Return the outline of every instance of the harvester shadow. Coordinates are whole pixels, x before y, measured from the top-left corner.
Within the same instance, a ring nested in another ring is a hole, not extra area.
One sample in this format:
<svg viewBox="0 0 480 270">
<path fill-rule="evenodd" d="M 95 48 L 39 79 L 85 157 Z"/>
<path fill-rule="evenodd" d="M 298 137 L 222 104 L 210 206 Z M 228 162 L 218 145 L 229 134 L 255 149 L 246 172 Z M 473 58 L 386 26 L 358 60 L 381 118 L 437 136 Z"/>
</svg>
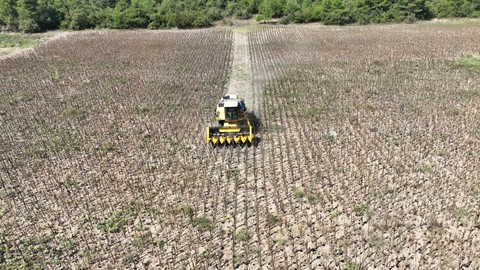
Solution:
<svg viewBox="0 0 480 270">
<path fill-rule="evenodd" d="M 263 126 L 261 120 L 257 117 L 253 111 L 249 111 L 251 112 L 247 112 L 247 116 L 253 128 L 254 139 L 251 145 L 254 147 L 258 147 L 261 141 L 261 137 L 259 136 L 259 132 L 261 131 Z"/>
<path fill-rule="evenodd" d="M 261 120 L 257 117 L 253 111 L 251 112 L 247 112 L 247 116 L 249 120 L 253 127 L 254 133 L 255 134 L 261 131 L 261 130 L 263 126 Z"/>
</svg>

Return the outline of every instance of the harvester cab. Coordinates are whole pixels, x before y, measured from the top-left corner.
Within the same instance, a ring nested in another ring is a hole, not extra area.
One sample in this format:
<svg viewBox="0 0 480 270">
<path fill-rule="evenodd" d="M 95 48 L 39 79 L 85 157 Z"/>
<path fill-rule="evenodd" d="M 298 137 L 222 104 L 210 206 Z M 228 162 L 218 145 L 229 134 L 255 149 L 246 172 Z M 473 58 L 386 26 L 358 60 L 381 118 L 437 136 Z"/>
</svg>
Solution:
<svg viewBox="0 0 480 270">
<path fill-rule="evenodd" d="M 251 143 L 253 140 L 253 129 L 248 118 L 247 110 L 243 98 L 239 98 L 237 94 L 228 94 L 220 99 L 214 114 L 219 125 L 212 127 L 207 127 L 207 135 L 206 142 L 214 145 L 221 144 L 230 144 Z"/>
</svg>

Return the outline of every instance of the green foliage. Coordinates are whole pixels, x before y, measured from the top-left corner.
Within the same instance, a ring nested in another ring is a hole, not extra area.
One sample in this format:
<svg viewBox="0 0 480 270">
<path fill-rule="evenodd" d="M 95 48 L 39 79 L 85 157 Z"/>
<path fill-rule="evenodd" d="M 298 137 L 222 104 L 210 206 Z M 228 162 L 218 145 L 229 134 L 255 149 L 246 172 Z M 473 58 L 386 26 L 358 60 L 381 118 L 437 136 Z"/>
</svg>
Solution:
<svg viewBox="0 0 480 270">
<path fill-rule="evenodd" d="M 286 5 L 286 0 L 263 0 L 263 1 L 260 5 L 259 10 L 262 15 L 266 18 L 279 18 L 286 14 L 284 12 L 284 8 Z"/>
<path fill-rule="evenodd" d="M 59 0 L 37 0 L 36 18 L 33 18 L 39 26 L 40 30 L 48 30 L 57 29 L 60 27 L 61 23 L 64 18 L 64 14 L 61 10 L 62 6 L 62 2 Z"/>
<path fill-rule="evenodd" d="M 117 233 L 121 231 L 124 227 L 126 225 L 130 223 L 130 213 L 125 211 L 118 210 L 114 210 L 109 217 L 99 224 L 99 229 L 104 232 L 107 233 Z"/>
<path fill-rule="evenodd" d="M 24 35 L 14 34 L 0 34 L 0 48 L 15 47 L 20 47 L 24 48 L 33 46 L 33 45 L 37 44 L 38 41 L 32 38 L 30 38 Z"/>
<path fill-rule="evenodd" d="M 325 0 L 323 7 L 323 14 L 320 19 L 327 25 L 342 25 L 354 22 L 352 18 L 352 15 L 350 11 L 346 6 L 342 0 Z"/>
<path fill-rule="evenodd" d="M 461 57 L 461 58 L 457 60 L 457 64 L 460 66 L 475 69 L 479 69 L 480 71 L 480 56 L 472 54 L 468 54 Z"/>
<path fill-rule="evenodd" d="M 480 17 L 480 0 L 431 0 L 428 4 L 435 17 L 440 18 L 465 17 Z"/>
<path fill-rule="evenodd" d="M 332 212 L 331 215 L 331 219 L 333 220 L 340 216 L 342 213 L 341 211 L 337 210 L 336 210 Z"/>
<path fill-rule="evenodd" d="M 359 270 L 363 268 L 358 264 L 354 262 L 347 262 L 344 269 L 347 270 Z"/>
<path fill-rule="evenodd" d="M 195 2 L 178 2 L 166 0 L 156 7 L 156 11 L 149 16 L 151 20 L 147 27 L 151 29 L 160 28 L 166 28 L 175 27 L 184 29 L 187 28 L 199 28 L 211 26 L 213 21 L 221 18 L 219 13 L 201 6 L 195 5 Z"/>
<path fill-rule="evenodd" d="M 90 8 L 90 6 L 86 5 L 87 6 L 83 6 L 73 9 L 69 14 L 69 20 L 68 25 L 65 21 L 64 27 L 73 30 L 81 30 L 85 29 L 94 28 L 95 27 L 94 20 L 92 20 L 92 12 Z"/>
<path fill-rule="evenodd" d="M 18 22 L 18 27 L 20 31 L 27 33 L 37 32 L 40 28 L 36 20 L 38 18 L 37 9 L 37 2 L 33 0 L 20 0 L 17 2 Z"/>
<path fill-rule="evenodd" d="M 106 153 L 115 151 L 116 148 L 115 148 L 114 144 L 109 141 L 104 141 L 101 146 L 100 149 L 103 153 Z"/>
<path fill-rule="evenodd" d="M 313 192 L 308 192 L 307 194 L 307 198 L 308 202 L 312 204 L 316 204 L 318 201 L 318 196 Z"/>
<path fill-rule="evenodd" d="M 243 0 L 245 1 L 229 1 L 226 6 L 225 15 L 228 16 L 234 16 L 240 19 L 248 19 L 252 17 L 252 13 L 254 13 L 257 9 L 254 5 L 254 1 L 247 1 Z"/>
<path fill-rule="evenodd" d="M 200 217 L 193 218 L 192 221 L 193 225 L 203 230 L 212 230 L 214 227 L 214 223 L 204 216 L 200 216 Z"/>
<path fill-rule="evenodd" d="M 174 17 L 173 12 L 174 12 L 174 8 L 175 7 L 170 4 L 169 0 L 166 0 L 156 7 L 152 15 L 151 16 L 151 21 L 148 26 L 148 28 L 152 29 L 165 28 L 169 28 L 174 26 L 173 21 L 174 21 Z"/>
<path fill-rule="evenodd" d="M 257 21 L 274 18 L 281 18 L 280 23 L 300 23 L 320 21 L 326 24 L 343 25 L 353 23 L 361 24 L 399 22 L 412 23 L 416 21 L 434 18 L 467 17 L 480 17 L 480 0 L 397 0 L 393 1 L 381 0 L 241 0 L 237 1 L 229 0 L 188 0 L 182 1 L 166 0 L 26 0 L 0 0 L 0 30 L 29 32 L 35 32 L 61 28 L 78 30 L 101 27 L 122 29 L 129 28 L 187 28 L 210 27 L 214 21 L 231 16 L 241 19 L 248 19 L 257 14 Z"/>
<path fill-rule="evenodd" d="M 86 111 L 80 108 L 72 106 L 69 106 L 65 108 L 64 113 L 66 116 L 82 120 L 86 118 Z"/>
<path fill-rule="evenodd" d="M 145 28 L 149 25 L 151 17 L 153 13 L 155 4 L 153 0 L 133 0 L 129 1 L 125 0 L 120 0 L 115 6 L 111 15 L 112 28 L 126 29 L 131 28 Z"/>
<path fill-rule="evenodd" d="M 5 29 L 6 30 L 13 30 L 17 29 L 18 25 L 18 13 L 16 7 L 16 0 L 0 0 L 0 27 Z"/>
<path fill-rule="evenodd" d="M 305 195 L 305 193 L 303 189 L 301 188 L 296 188 L 293 192 L 294 197 L 297 198 L 303 198 Z"/>
<path fill-rule="evenodd" d="M 279 220 L 279 219 L 276 215 L 268 214 L 266 220 L 267 218 L 267 224 L 271 225 L 275 225 Z"/>
<path fill-rule="evenodd" d="M 361 203 L 355 206 L 354 211 L 360 213 L 365 213 L 369 211 L 369 206 L 367 202 L 361 202 Z"/>
<path fill-rule="evenodd" d="M 19 30 L 23 32 L 24 33 L 31 33 L 38 32 L 40 29 L 39 25 L 32 19 L 28 18 L 19 21 Z"/>
<path fill-rule="evenodd" d="M 250 235 L 249 235 L 247 230 L 245 229 L 247 228 L 240 228 L 235 234 L 235 239 L 240 242 L 244 242 L 250 239 Z"/>
</svg>

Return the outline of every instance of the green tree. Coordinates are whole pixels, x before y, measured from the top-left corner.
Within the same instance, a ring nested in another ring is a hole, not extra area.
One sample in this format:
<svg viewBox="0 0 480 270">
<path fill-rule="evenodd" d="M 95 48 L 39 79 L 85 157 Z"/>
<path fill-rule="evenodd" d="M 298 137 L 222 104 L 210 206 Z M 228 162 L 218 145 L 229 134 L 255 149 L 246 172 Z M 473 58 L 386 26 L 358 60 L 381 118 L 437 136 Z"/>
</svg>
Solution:
<svg viewBox="0 0 480 270">
<path fill-rule="evenodd" d="M 146 28 L 151 21 L 150 17 L 152 16 L 156 2 L 153 0 L 132 0 L 131 4 L 127 12 L 127 19 L 128 23 L 134 27 L 141 28 Z"/>
<path fill-rule="evenodd" d="M 266 18 L 279 18 L 283 16 L 283 7 L 284 9 L 286 3 L 285 0 L 263 0 L 259 7 L 259 12 Z"/>
<path fill-rule="evenodd" d="M 295 13 L 296 12 L 302 9 L 301 8 L 301 7 L 297 0 L 287 0 L 286 3 L 284 10 L 284 15 L 288 16 L 292 16 L 293 17 Z"/>
<path fill-rule="evenodd" d="M 119 29 L 123 28 L 127 28 L 126 21 L 126 15 L 125 13 L 129 6 L 129 4 L 127 0 L 121 0 L 116 3 L 115 7 L 112 12 L 111 16 L 112 22 L 111 27 L 114 28 L 119 28 Z"/>
<path fill-rule="evenodd" d="M 68 25 L 68 29 L 75 30 L 81 30 L 85 29 L 94 28 L 95 24 L 92 18 L 93 11 L 91 6 L 89 5 L 83 5 L 85 6 L 80 6 L 74 9 L 70 12 L 70 21 Z"/>
<path fill-rule="evenodd" d="M 166 28 L 173 27 L 174 15 L 174 11 L 173 6 L 170 2 L 169 0 L 164 0 L 161 4 L 156 6 L 155 10 L 156 11 L 151 14 L 150 19 L 151 23 L 147 27 L 151 29 Z"/>
<path fill-rule="evenodd" d="M 480 1 L 476 0 L 432 0 L 428 4 L 432 11 L 435 17 L 441 18 L 464 17 L 478 17 L 480 14 Z"/>
<path fill-rule="evenodd" d="M 45 30 L 58 29 L 61 24 L 62 20 L 64 20 L 65 14 L 61 11 L 62 3 L 60 0 L 38 0 L 37 15 L 36 20 L 41 30 Z"/>
<path fill-rule="evenodd" d="M 177 10 L 174 14 L 172 24 L 176 27 L 184 29 L 187 28 L 192 28 L 195 20 L 195 16 L 194 11 L 188 10 Z"/>
<path fill-rule="evenodd" d="M 252 12 L 254 8 L 252 6 L 253 1 L 247 1 L 243 0 L 241 1 L 230 1 L 228 2 L 226 7 L 225 14 L 227 16 L 234 16 L 241 19 L 248 19 L 252 17 Z"/>
<path fill-rule="evenodd" d="M 320 21 L 322 16 L 324 12 L 323 10 L 323 6 L 321 2 L 312 2 L 312 0 L 304 0 L 301 6 L 301 10 L 295 12 L 294 21 L 299 23 L 306 22 Z"/>
<path fill-rule="evenodd" d="M 112 28 L 119 28 L 123 29 L 128 28 L 145 28 L 149 25 L 151 21 L 151 17 L 154 12 L 155 4 L 154 0 L 121 0 L 116 3 L 111 15 L 112 17 Z"/>
<path fill-rule="evenodd" d="M 372 16 L 370 11 L 371 9 L 371 1 L 367 0 L 356 0 L 354 4 L 351 10 L 352 10 L 352 20 L 360 24 L 367 24 L 371 22 L 372 20 Z"/>
<path fill-rule="evenodd" d="M 38 21 L 38 4 L 36 0 L 19 0 L 17 3 L 18 21 L 18 25 L 19 23 L 18 29 L 23 32 L 28 33 L 37 32 L 41 30 Z"/>
<path fill-rule="evenodd" d="M 300 15 L 298 13 L 301 9 L 301 7 L 297 0 L 286 0 L 286 4 L 283 11 L 284 16 L 281 19 L 281 23 L 285 24 L 289 23 L 293 21 L 298 22 L 298 19 L 296 19 L 296 16 Z"/>
<path fill-rule="evenodd" d="M 416 17 L 415 18 L 420 20 L 431 19 L 433 15 L 432 14 L 427 5 L 427 2 L 424 0 L 415 0 L 411 1 L 407 0 L 402 0 L 404 6 L 407 14 L 412 14 Z"/>
<path fill-rule="evenodd" d="M 16 8 L 16 0 L 0 0 L 0 28 L 4 28 L 11 31 L 16 30 L 18 26 L 18 14 Z"/>
<path fill-rule="evenodd" d="M 325 24 L 330 25 L 328 24 L 343 25 L 348 24 L 354 22 L 352 16 L 351 11 L 347 8 L 342 0 L 326 0 L 323 4 L 323 14 L 321 15 L 321 19 Z"/>
<path fill-rule="evenodd" d="M 196 28 L 199 28 L 208 27 L 212 25 L 212 20 L 209 15 L 207 11 L 203 10 L 200 10 L 195 13 L 195 17 L 192 23 L 192 26 Z"/>
</svg>

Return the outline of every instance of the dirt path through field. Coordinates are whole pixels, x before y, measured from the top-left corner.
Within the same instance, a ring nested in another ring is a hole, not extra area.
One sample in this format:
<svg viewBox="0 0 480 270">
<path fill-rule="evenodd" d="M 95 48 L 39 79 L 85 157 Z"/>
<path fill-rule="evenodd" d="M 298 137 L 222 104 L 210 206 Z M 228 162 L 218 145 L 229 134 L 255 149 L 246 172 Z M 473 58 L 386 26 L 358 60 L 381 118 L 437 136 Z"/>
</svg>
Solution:
<svg viewBox="0 0 480 270">
<path fill-rule="evenodd" d="M 236 32 L 234 32 L 233 45 L 233 54 L 232 69 L 228 86 L 227 93 L 231 93 L 233 94 L 238 93 L 240 97 L 245 98 L 246 104 L 249 111 L 255 111 L 258 107 L 259 104 L 258 99 L 258 94 L 254 90 L 253 83 L 252 85 L 253 80 L 252 67 L 250 59 L 250 54 L 248 38 L 247 34 Z"/>
</svg>

